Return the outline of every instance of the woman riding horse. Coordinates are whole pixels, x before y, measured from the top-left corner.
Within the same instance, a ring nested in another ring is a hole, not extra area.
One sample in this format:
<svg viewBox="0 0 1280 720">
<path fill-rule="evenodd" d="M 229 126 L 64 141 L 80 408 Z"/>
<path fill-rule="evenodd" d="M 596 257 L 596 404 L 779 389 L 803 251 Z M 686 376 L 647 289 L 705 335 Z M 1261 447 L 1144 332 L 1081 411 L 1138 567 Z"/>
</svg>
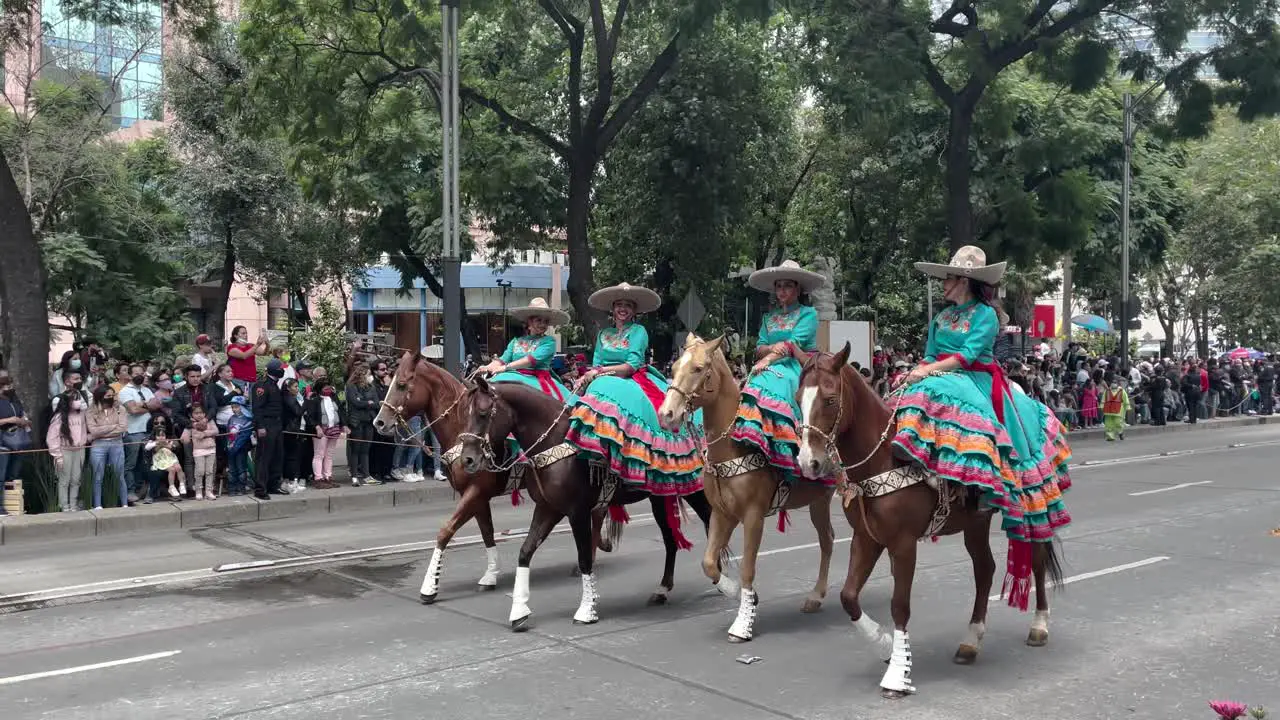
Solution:
<svg viewBox="0 0 1280 720">
<path fill-rule="evenodd" d="M 516 382 L 529 386 L 564 402 L 571 403 L 574 397 L 551 370 L 551 362 L 556 352 L 556 340 L 547 334 L 549 327 L 566 324 L 569 320 L 568 314 L 561 310 L 550 308 L 543 298 L 535 297 L 528 306 L 510 310 L 509 314 L 516 319 L 524 321 L 527 334 L 511 340 L 502 355 L 481 368 L 481 372 L 488 373 L 490 382 Z"/>
<path fill-rule="evenodd" d="M 804 269 L 790 259 L 778 266 L 754 271 L 747 282 L 754 289 L 773 294 L 777 304 L 762 317 L 750 380 L 742 391 L 738 414 L 730 437 L 763 453 L 769 464 L 784 472 L 784 482 L 791 484 L 799 477 L 796 464 L 799 440 L 795 429 L 800 412 L 795 399 L 803 360 L 817 348 L 818 315 L 813 307 L 802 302 L 800 297 L 822 286 L 824 279 L 822 275 Z"/>
<path fill-rule="evenodd" d="M 648 289 L 623 283 L 594 292 L 588 300 L 591 307 L 612 313 L 613 325 L 599 332 L 591 365 L 574 388 L 583 395 L 572 413 L 567 439 L 598 462 L 630 489 L 641 489 L 651 496 L 667 498 L 667 516 L 681 549 L 693 547 L 679 531 L 679 513 L 675 499 L 701 490 L 701 462 L 695 441 L 684 428 L 668 432 L 659 424 L 658 411 L 667 389 L 667 380 L 647 362 L 649 340 L 647 330 L 634 319 L 638 314 L 656 311 L 660 305 L 659 295 Z"/>
<path fill-rule="evenodd" d="M 1003 528 L 1011 541 L 1007 582 L 1010 604 L 1026 610 L 1029 595 L 1031 568 L 1031 542 L 1048 542 L 1071 521 L 1061 495 L 1071 485 L 1066 466 L 1071 454 L 1060 423 L 1047 407 L 1025 394 L 1012 393 L 992 350 L 999 330 L 998 314 L 992 303 L 1006 263 L 987 265 L 984 251 L 968 245 L 957 251 L 949 264 L 915 263 L 919 271 L 944 281 L 944 297 L 950 305 L 936 316 L 930 327 L 925 357 L 902 381 L 907 386 L 896 406 L 896 430 L 892 445 L 939 477 L 977 489 L 986 503 L 1003 511 Z"/>
</svg>

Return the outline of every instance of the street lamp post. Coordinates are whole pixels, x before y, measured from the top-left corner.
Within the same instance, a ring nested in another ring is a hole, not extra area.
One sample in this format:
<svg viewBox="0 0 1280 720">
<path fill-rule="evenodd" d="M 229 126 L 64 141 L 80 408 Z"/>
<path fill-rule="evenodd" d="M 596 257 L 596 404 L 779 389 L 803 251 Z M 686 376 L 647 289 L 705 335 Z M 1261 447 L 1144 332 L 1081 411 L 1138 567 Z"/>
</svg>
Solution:
<svg viewBox="0 0 1280 720">
<path fill-rule="evenodd" d="M 507 301 L 508 293 L 513 284 L 511 280 L 497 279 L 497 286 L 502 289 L 503 342 L 503 346 L 504 350 L 508 340 L 508 318 Z"/>
<path fill-rule="evenodd" d="M 458 26 L 459 0 L 440 0 L 442 19 L 441 74 L 440 91 L 442 155 L 442 222 L 443 244 L 441 253 L 444 320 L 444 354 L 445 368 L 457 377 L 461 377 L 462 302 L 460 280 L 460 208 L 458 186 L 459 165 L 458 88 Z"/>
</svg>

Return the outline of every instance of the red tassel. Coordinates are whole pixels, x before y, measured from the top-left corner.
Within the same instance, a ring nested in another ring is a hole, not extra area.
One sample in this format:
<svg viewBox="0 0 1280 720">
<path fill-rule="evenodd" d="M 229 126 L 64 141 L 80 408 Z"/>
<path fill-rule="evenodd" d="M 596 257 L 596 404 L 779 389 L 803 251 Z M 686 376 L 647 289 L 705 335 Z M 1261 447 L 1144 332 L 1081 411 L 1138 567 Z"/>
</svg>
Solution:
<svg viewBox="0 0 1280 720">
<path fill-rule="evenodd" d="M 788 525 L 790 522 L 787 510 L 783 509 L 779 511 L 777 526 L 778 532 L 785 533 Z"/>
<path fill-rule="evenodd" d="M 616 505 L 610 505 L 608 508 L 608 513 L 611 520 L 616 523 L 623 524 L 629 523 L 630 519 L 628 512 L 624 506 Z"/>
<path fill-rule="evenodd" d="M 681 527 L 681 519 L 679 509 L 679 497 L 669 496 L 665 500 L 665 508 L 667 517 L 668 525 L 671 530 L 674 540 L 679 550 L 691 550 L 693 545 L 682 532 Z"/>
<path fill-rule="evenodd" d="M 1001 591 L 1001 596 L 1008 595 L 1008 605 L 1024 612 L 1028 610 L 1032 576 L 1032 544 L 1026 541 L 1010 540 L 1007 564 L 1007 572 Z"/>
<path fill-rule="evenodd" d="M 932 535 L 931 538 L 931 542 L 935 543 L 939 543 L 940 537 L 937 535 Z"/>
<path fill-rule="evenodd" d="M 522 496 L 520 491 L 518 488 L 512 491 L 511 497 L 512 507 L 519 507 L 522 503 Z"/>
</svg>

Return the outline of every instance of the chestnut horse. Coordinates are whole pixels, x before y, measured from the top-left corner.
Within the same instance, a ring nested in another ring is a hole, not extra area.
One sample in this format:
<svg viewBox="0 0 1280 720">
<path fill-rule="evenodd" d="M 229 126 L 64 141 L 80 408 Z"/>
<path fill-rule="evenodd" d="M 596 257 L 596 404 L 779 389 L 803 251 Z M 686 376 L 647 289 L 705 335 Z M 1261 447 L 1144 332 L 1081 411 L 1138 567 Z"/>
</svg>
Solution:
<svg viewBox="0 0 1280 720">
<path fill-rule="evenodd" d="M 774 512 L 807 507 L 819 539 L 820 556 L 817 581 L 801 607 L 805 613 L 818 612 L 826 595 L 834 537 L 830 514 L 833 489 L 815 482 L 800 482 L 789 488 L 783 485 L 783 476 L 748 447 L 728 438 L 739 409 L 740 390 L 721 349 L 723 336 L 707 342 L 690 333 L 680 358 L 673 364 L 671 381 L 658 417 L 669 432 L 683 425 L 697 408 L 702 408 L 706 435 L 710 438 L 704 449 L 704 490 L 713 509 L 708 542 L 703 561 L 703 570 L 718 587 L 731 582 L 719 570 L 716 561 L 739 524 L 744 526 L 744 549 L 741 561 L 740 609 L 727 635 L 730 642 L 749 642 L 753 636 L 757 599 L 753 585 L 765 518 Z"/>
<path fill-rule="evenodd" d="M 383 435 L 393 437 L 397 428 L 407 429 L 407 420 L 421 413 L 425 416 L 424 428 L 415 440 L 420 443 L 428 430 L 435 433 L 444 452 L 455 446 L 463 429 L 464 415 L 461 404 L 467 388 L 449 373 L 412 351 L 404 353 L 395 369 L 395 375 L 373 425 Z M 463 473 L 459 459 L 446 463 L 437 458 L 448 470 L 449 483 L 460 496 L 453 512 L 437 533 L 436 544 L 419 595 L 424 605 L 436 602 L 445 552 L 456 532 L 472 518 L 476 520 L 486 550 L 487 568 L 477 584 L 480 591 L 496 590 L 499 573 L 499 561 L 490 506 L 491 499 L 517 489 L 509 487 L 510 473 L 484 471 L 473 474 Z"/>
<path fill-rule="evenodd" d="M 518 383 L 491 383 L 479 376 L 461 404 L 466 423 L 462 438 L 461 466 L 466 473 L 479 473 L 490 467 L 503 467 L 503 449 L 507 436 L 513 434 L 530 463 L 526 488 L 536 505 L 529 532 L 520 550 L 509 620 L 513 631 L 527 631 L 531 621 L 529 571 L 532 556 L 561 520 L 568 517 L 577 548 L 582 587 L 580 605 L 573 618 L 575 624 L 591 624 L 598 621 L 598 594 L 593 569 L 595 544 L 591 541 L 598 535 L 601 511 L 623 506 L 650 497 L 654 518 L 662 533 L 666 554 L 664 573 L 659 589 L 649 598 L 649 604 L 663 604 L 674 585 L 673 576 L 677 541 L 663 501 L 642 492 L 628 489 L 606 472 L 595 471 L 577 447 L 565 441 L 569 425 L 568 408 L 562 403 L 538 391 Z M 685 497 L 706 524 L 710 510 L 700 492 Z M 621 524 L 616 522 L 610 535 L 620 538 Z"/>
<path fill-rule="evenodd" d="M 976 592 L 968 629 L 953 659 L 957 664 L 971 664 L 976 660 L 986 628 L 987 608 L 996 566 L 989 539 L 990 525 L 994 510 L 981 506 L 976 496 L 961 486 L 941 481 L 895 455 L 888 440 L 894 428 L 894 412 L 876 395 L 860 374 L 847 364 L 850 351 L 848 343 L 838 354 L 814 354 L 804 366 L 797 396 L 802 411 L 800 468 L 814 477 L 844 470 L 841 490 L 846 518 L 853 529 L 848 576 L 841 592 L 841 603 L 861 635 L 876 645 L 890 665 L 881 682 L 882 696 L 898 699 L 916 690 L 911 684 L 911 652 L 907 630 L 918 543 L 925 537 L 961 533 L 973 564 Z M 1052 543 L 1035 542 L 1032 560 L 1036 591 L 1036 612 L 1026 644 L 1039 647 L 1047 644 L 1049 607 L 1045 573 L 1056 586 L 1061 584 L 1061 567 Z M 895 631 L 891 637 L 860 609 L 859 594 L 883 551 L 889 551 L 893 581 L 891 608 Z"/>
</svg>

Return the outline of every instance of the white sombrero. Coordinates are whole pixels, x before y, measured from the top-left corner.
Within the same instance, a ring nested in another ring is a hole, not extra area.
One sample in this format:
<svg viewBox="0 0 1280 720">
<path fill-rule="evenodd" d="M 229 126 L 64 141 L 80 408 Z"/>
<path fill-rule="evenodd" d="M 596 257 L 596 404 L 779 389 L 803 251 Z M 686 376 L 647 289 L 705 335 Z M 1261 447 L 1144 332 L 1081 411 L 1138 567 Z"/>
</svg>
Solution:
<svg viewBox="0 0 1280 720">
<path fill-rule="evenodd" d="M 962 247 L 955 252 L 949 264 L 918 262 L 914 264 L 915 269 L 931 277 L 945 279 L 950 276 L 961 277 L 969 277 L 993 285 L 999 282 L 1005 272 L 1006 262 L 987 265 L 985 252 L 979 247 L 970 245 Z"/>
<path fill-rule="evenodd" d="M 636 313 L 648 313 L 657 310 L 661 304 L 661 299 L 657 293 L 644 287 L 634 286 L 624 282 L 620 284 L 604 288 L 593 293 L 588 300 L 588 304 L 593 308 L 606 312 L 611 311 L 614 303 L 620 300 L 629 301 L 635 305 Z"/>
<path fill-rule="evenodd" d="M 524 321 L 531 317 L 545 317 L 550 325 L 561 325 L 569 322 L 569 314 L 562 310 L 550 308 L 544 298 L 534 297 L 528 306 L 514 308 L 509 311 L 510 316 L 520 321 Z"/>
<path fill-rule="evenodd" d="M 802 292 L 808 293 L 823 286 L 825 280 L 824 276 L 818 273 L 803 269 L 799 264 L 792 260 L 785 260 L 778 266 L 756 270 L 749 277 L 747 282 L 750 287 L 765 292 L 773 291 L 775 283 L 780 280 L 791 280 L 796 282 Z"/>
</svg>

